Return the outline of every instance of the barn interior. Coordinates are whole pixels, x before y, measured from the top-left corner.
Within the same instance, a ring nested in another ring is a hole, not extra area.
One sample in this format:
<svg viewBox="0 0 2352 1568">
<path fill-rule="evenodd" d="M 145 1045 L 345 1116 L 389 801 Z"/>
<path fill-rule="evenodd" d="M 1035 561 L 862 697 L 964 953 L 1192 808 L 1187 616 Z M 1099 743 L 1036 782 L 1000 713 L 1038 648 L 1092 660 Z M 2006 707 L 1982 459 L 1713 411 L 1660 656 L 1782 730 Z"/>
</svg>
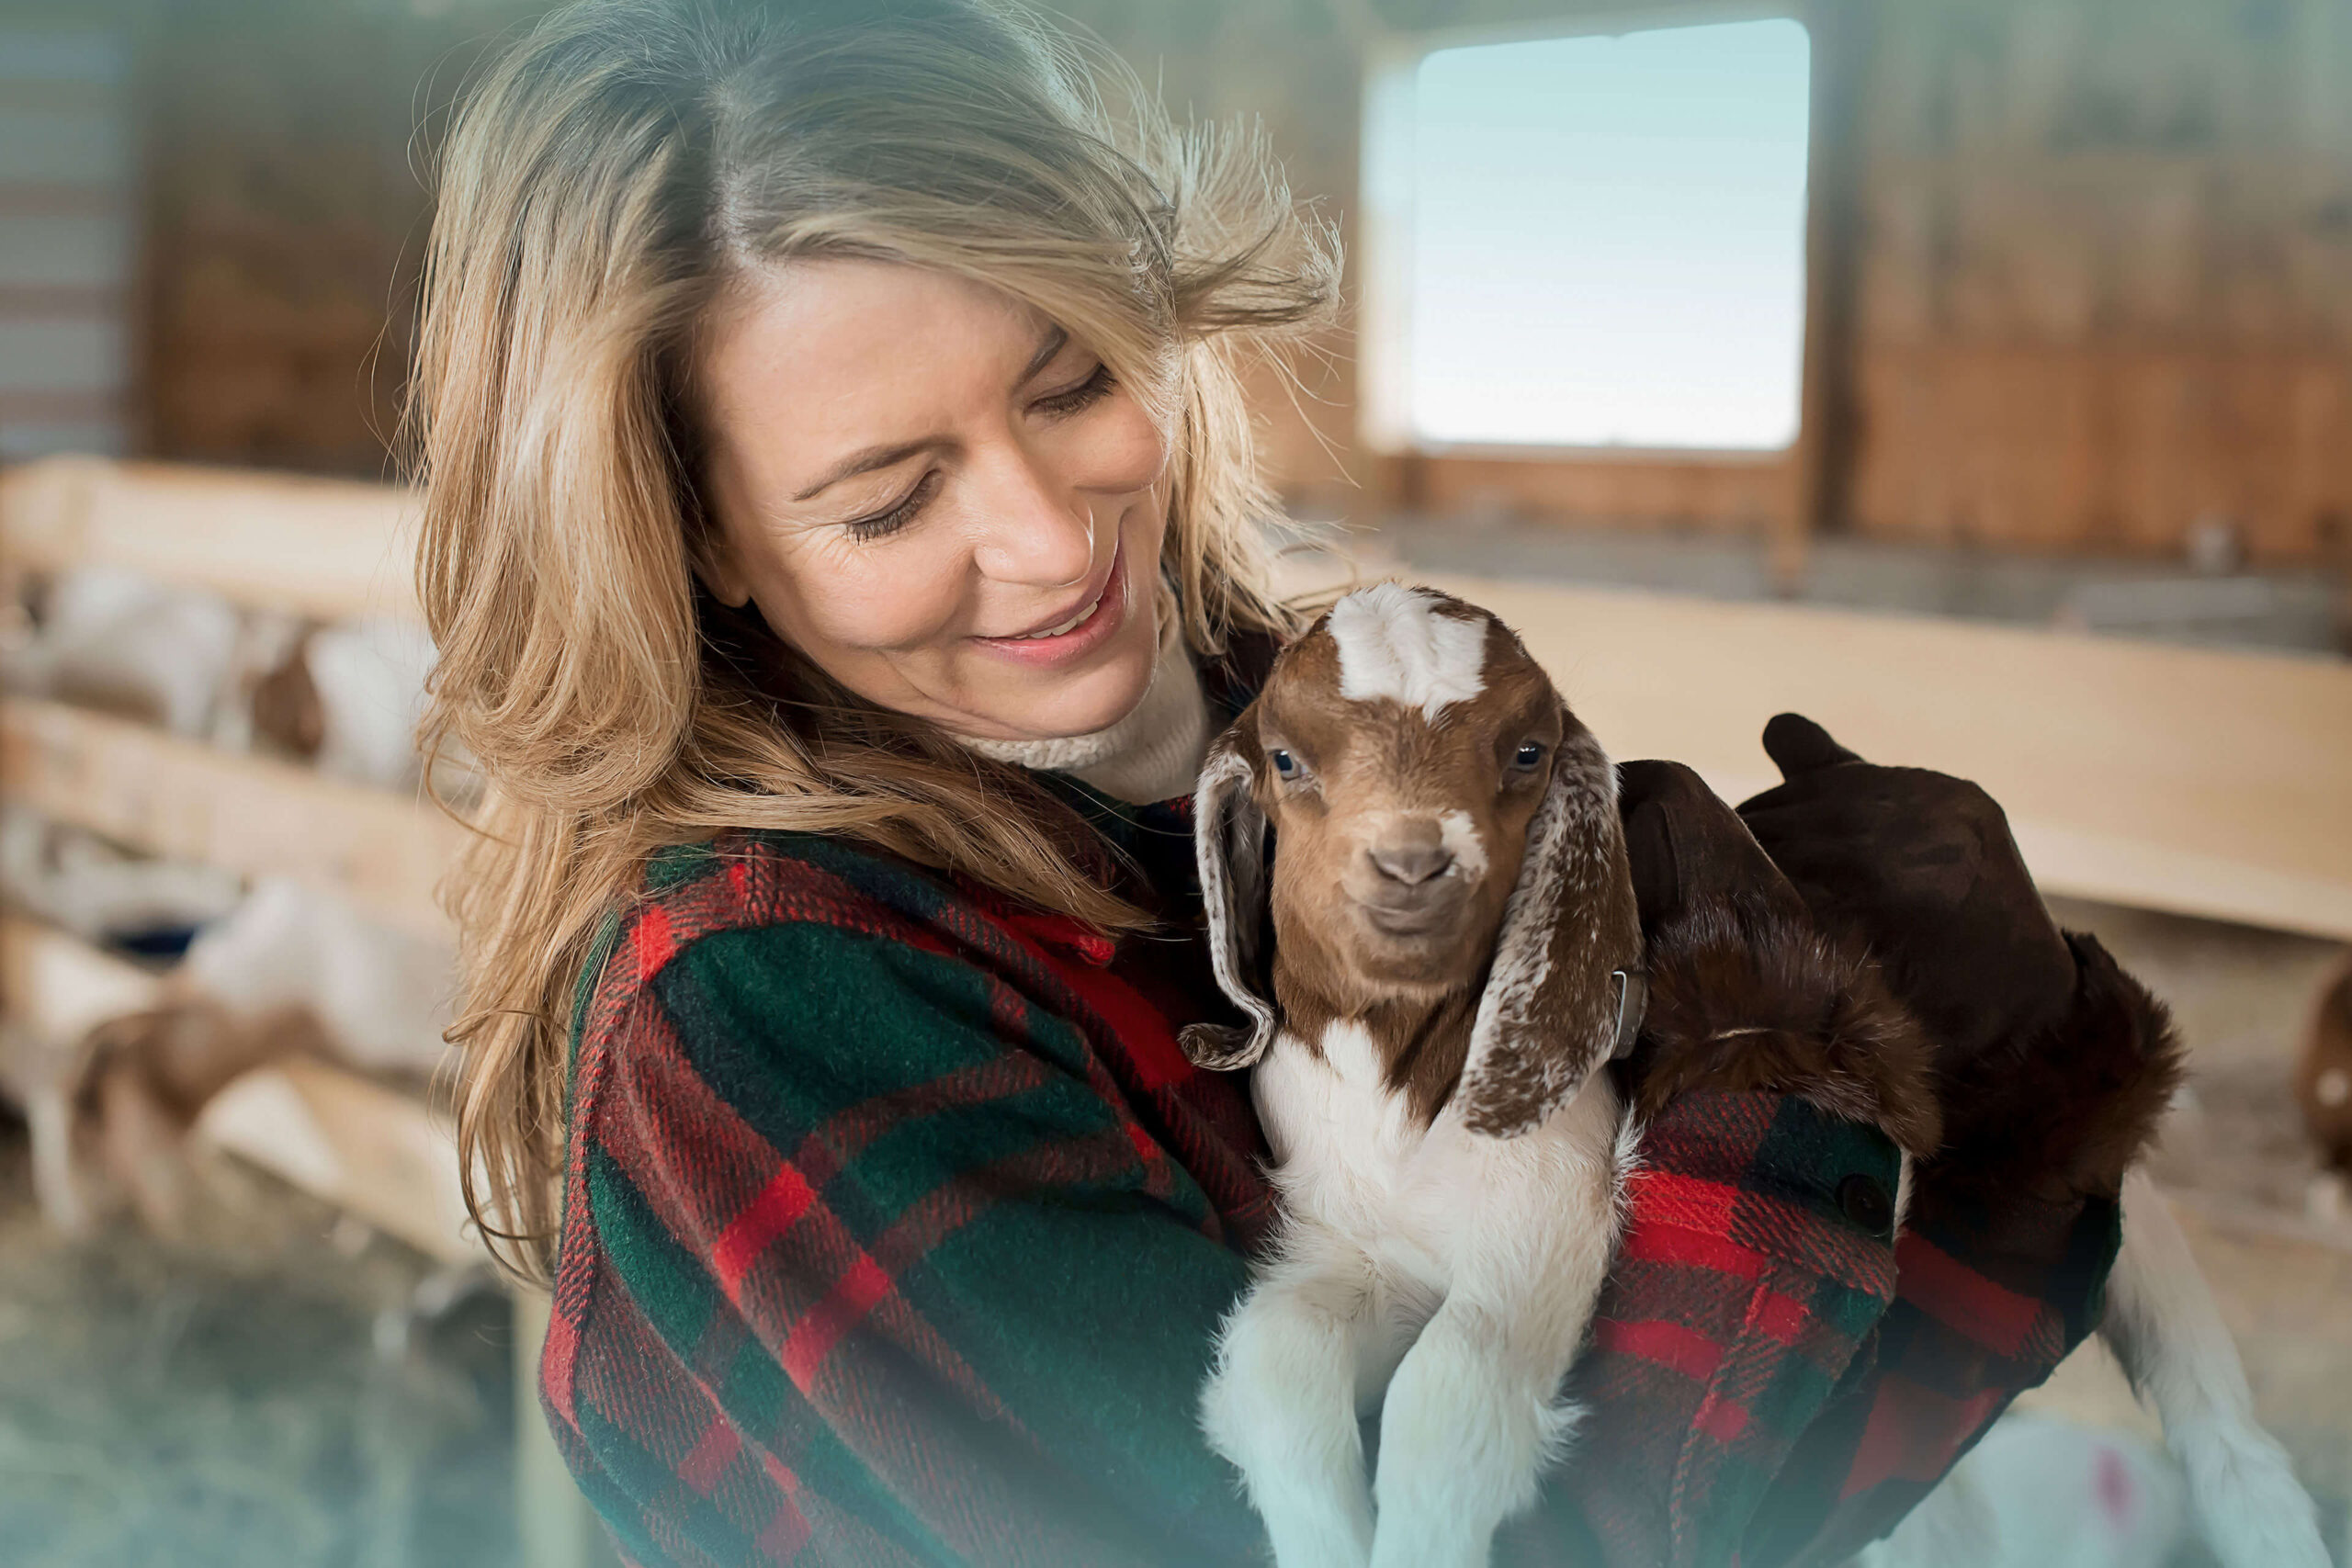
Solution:
<svg viewBox="0 0 2352 1568">
<path fill-rule="evenodd" d="M 1684 759 L 1735 802 L 1776 781 L 1757 736 L 1773 713 L 1802 709 L 1866 756 L 1973 777 L 1994 793 L 2061 922 L 2096 933 L 2172 1007 L 2193 1067 L 2154 1162 L 2241 1347 L 2260 1416 L 2290 1450 L 2339 1563 L 2352 1544 L 2352 4 L 2315 0 L 1059 0 L 1050 14 L 1093 36 L 1182 118 L 1255 124 L 1345 250 L 1339 322 L 1251 389 L 1295 582 L 1392 574 L 1456 589 L 1518 625 L 1613 756 Z M 463 84 L 539 0 L 13 0 L 0 11 L 0 1560 L 30 1568 L 155 1562 L 579 1567 L 609 1560 L 546 1437 L 528 1377 L 547 1303 L 495 1272 L 462 1212 L 447 1099 L 454 938 L 435 895 L 474 783 L 457 763 L 428 774 L 410 742 L 432 659 L 409 572 L 415 501 L 397 453 L 436 151 Z M 2020 1406 L 2144 1447 L 2158 1428 L 2095 1346 Z M 164 1086 L 108 1067 L 177 1053 L 206 1066 Z M 2208 1562 L 2193 1525 L 2178 1522 L 2146 1562 Z"/>
</svg>

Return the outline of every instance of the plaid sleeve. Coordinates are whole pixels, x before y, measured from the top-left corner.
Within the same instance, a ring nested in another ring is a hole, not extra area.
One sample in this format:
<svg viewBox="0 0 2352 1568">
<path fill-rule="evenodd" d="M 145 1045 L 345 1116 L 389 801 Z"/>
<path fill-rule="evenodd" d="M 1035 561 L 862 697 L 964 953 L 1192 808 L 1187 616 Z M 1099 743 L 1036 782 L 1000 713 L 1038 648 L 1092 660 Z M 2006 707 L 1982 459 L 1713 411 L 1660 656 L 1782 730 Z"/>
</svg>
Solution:
<svg viewBox="0 0 2352 1568">
<path fill-rule="evenodd" d="M 1758 1511 L 1742 1560 L 1748 1564 L 1838 1564 L 1894 1528 L 1985 1432 L 2019 1393 L 2039 1385 L 2095 1325 L 2104 1280 L 2120 1242 L 2120 1208 L 2113 1200 L 2097 1199 L 2062 1205 L 2022 1204 L 1989 1224 L 1906 1231 L 1897 1247 L 1897 1295 L 1876 1331 L 1872 1374 L 1842 1394 L 1795 1446 L 1769 1506 Z"/>
<path fill-rule="evenodd" d="M 876 896 L 822 868 L 801 866 L 780 891 L 713 895 L 737 923 L 681 918 L 676 898 L 641 914 L 613 960 L 576 1066 L 565 1230 L 542 1391 L 560 1441 L 622 1549 L 638 1563 L 1185 1563 L 1240 1562 L 1262 1550 L 1260 1528 L 1196 1429 L 1194 1409 L 1216 1322 L 1244 1283 L 1245 1259 L 1224 1241 L 1215 1206 L 1136 1111 L 1079 1021 L 1046 1002 L 1050 977 L 1023 964 L 1025 947 L 968 909 Z"/>
<path fill-rule="evenodd" d="M 2078 970 L 2075 1001 L 2065 1018 L 1953 1083 L 1949 1149 L 1920 1170 L 1910 1222 L 1898 1249 L 1898 1292 L 1876 1337 L 1877 1375 L 1838 1399 L 1792 1454 L 1773 1509 L 1760 1516 L 1745 1560 L 1752 1565 L 1838 1563 L 1895 1526 L 1985 1432 L 2018 1393 L 2039 1385 L 2097 1325 L 2121 1234 L 2118 1194 L 2126 1168 L 2149 1139 L 2179 1073 L 2179 1045 L 2163 1007 L 2090 938 L 2069 936 Z"/>
<path fill-rule="evenodd" d="M 1905 1108 L 1920 1098 L 1925 1056 L 1896 1073 L 1906 1018 L 1860 968 L 1745 962 L 1775 944 L 1746 927 L 1733 939 L 1690 944 L 1653 936 L 1654 1015 L 1634 1063 L 1637 1104 L 1656 1107 L 1629 1191 L 1628 1227 L 1579 1376 L 1592 1411 L 1560 1487 L 1582 1512 L 1558 1533 L 1579 1562 L 1832 1568 L 1900 1521 L 2022 1390 L 2037 1385 L 2093 1326 L 2120 1232 L 2111 1193 L 2122 1171 L 2088 1158 L 2127 1159 L 2170 1078 L 2162 1012 L 2095 950 L 2078 946 L 2085 988 L 2061 1038 L 2020 1043 L 2020 1054 L 2059 1066 L 2039 1105 L 2009 1105 L 1989 1128 L 1962 1115 L 1957 1143 L 1921 1165 L 1905 1234 L 1893 1236 L 1899 1138 L 1933 1146 Z M 2109 1108 L 2096 1128 L 2049 1122 L 2052 1106 Z M 1765 1070 L 1789 1095 L 1723 1089 Z M 1705 1085 L 1658 1104 L 1659 1085 Z M 1995 1102 L 1980 1090 L 1957 1096 L 1962 1111 Z"/>
<path fill-rule="evenodd" d="M 1628 1226 L 1575 1381 L 1589 1415 L 1542 1511 L 1510 1527 L 1508 1561 L 1523 1563 L 1835 1567 L 1900 1521 L 2021 1391 L 2038 1385 L 2096 1324 L 2102 1284 L 2120 1236 L 2120 1212 L 2110 1200 L 2006 1206 L 1997 1215 L 1888 1235 L 1897 1169 L 1894 1148 L 1872 1128 L 1830 1117 L 1793 1097 L 1695 1092 L 1678 1097 L 1645 1131 L 1641 1168 L 1628 1182 Z"/>
<path fill-rule="evenodd" d="M 1900 1156 L 1875 1128 L 1838 1119 L 1792 1096 L 1700 1091 L 1682 1093 L 1645 1128 L 1640 1166 L 1627 1182 L 1627 1227 L 1574 1382 L 1587 1413 L 1566 1462 L 1538 1516 L 1513 1523 L 1507 1538 L 1513 1561 L 1618 1565 L 1714 1564 L 1735 1562 L 1741 1535 L 1789 1452 L 1849 1371 L 1896 1290 L 1891 1210 Z"/>
</svg>

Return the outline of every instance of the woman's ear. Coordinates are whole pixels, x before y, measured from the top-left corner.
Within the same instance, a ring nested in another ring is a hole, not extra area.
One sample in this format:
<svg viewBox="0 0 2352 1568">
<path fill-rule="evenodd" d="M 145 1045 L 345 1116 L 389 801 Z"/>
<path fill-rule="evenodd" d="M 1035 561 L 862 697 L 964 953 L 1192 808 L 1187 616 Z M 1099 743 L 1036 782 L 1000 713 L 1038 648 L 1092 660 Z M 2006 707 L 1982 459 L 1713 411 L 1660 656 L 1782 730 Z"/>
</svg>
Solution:
<svg viewBox="0 0 2352 1568">
<path fill-rule="evenodd" d="M 707 514 L 691 530 L 688 555 L 689 567 L 707 591 L 724 606 L 740 610 L 752 599 L 749 585 L 733 546 L 716 518 Z"/>
<path fill-rule="evenodd" d="M 1507 905 L 1486 989 L 1475 1016 L 1460 1091 L 1466 1126 L 1474 1132 L 1505 1138 L 1531 1131 L 1578 1090 L 1594 1069 L 1631 1043 L 1643 1008 L 1642 939 L 1616 795 L 1616 773 L 1596 739 L 1563 706 L 1564 731 L 1546 793 L 1530 829 L 1518 881 Z"/>
<path fill-rule="evenodd" d="M 1258 735 L 1253 706 L 1217 739 L 1205 758 L 1194 795 L 1195 852 L 1213 968 L 1221 990 L 1250 1021 L 1245 1028 L 1200 1023 L 1186 1026 L 1179 1035 L 1189 1056 L 1200 1066 L 1223 1070 L 1253 1065 L 1271 1044 L 1275 1029 L 1273 1006 L 1259 986 L 1263 966 L 1268 891 L 1266 856 L 1267 821 L 1253 795 Z"/>
</svg>

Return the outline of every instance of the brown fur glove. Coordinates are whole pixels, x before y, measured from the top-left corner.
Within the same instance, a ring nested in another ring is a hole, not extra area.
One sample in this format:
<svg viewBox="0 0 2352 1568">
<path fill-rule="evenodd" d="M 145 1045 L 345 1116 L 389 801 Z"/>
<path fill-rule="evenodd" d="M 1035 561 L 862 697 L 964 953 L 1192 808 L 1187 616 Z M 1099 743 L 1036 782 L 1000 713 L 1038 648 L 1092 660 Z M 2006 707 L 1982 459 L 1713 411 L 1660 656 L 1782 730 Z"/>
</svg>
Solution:
<svg viewBox="0 0 2352 1568">
<path fill-rule="evenodd" d="M 1998 805 L 1975 784 L 1926 770 L 1868 764 L 1804 716 L 1784 713 L 1767 725 L 1763 744 L 1787 782 L 1742 804 L 1738 814 L 1827 933 L 1869 946 L 1894 993 L 1916 1013 L 1932 1043 L 1946 1137 L 1943 1155 L 1919 1170 L 1916 1213 L 1925 1221 L 1948 1203 L 1998 1204 L 2000 1194 L 2052 1202 L 2116 1193 L 2126 1168 L 2146 1144 L 2179 1076 L 2178 1051 L 2163 1008 L 2087 935 L 2063 933 L 2043 907 Z"/>
<path fill-rule="evenodd" d="M 1620 768 L 1620 799 L 1649 969 L 1649 1004 L 1640 1042 L 1627 1063 L 1629 1098 L 1637 1115 L 1650 1120 L 1674 1097 L 1693 1090 L 1783 1093 L 1807 1100 L 1839 1119 L 1875 1125 L 1914 1156 L 1926 1156 L 1939 1143 L 1939 1113 L 1930 1077 L 1930 1049 L 1907 1010 L 1892 995 L 1860 945 L 1825 937 L 1800 896 L 1731 810 L 1686 765 L 1636 761 Z"/>
</svg>

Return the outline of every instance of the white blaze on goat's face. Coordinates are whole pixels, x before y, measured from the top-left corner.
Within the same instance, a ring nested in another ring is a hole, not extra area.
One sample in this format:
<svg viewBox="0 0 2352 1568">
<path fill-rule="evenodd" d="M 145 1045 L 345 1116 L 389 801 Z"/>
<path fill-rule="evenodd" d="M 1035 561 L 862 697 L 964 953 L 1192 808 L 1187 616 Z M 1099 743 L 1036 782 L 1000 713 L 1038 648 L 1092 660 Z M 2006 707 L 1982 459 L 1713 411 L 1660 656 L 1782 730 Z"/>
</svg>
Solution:
<svg viewBox="0 0 2352 1568">
<path fill-rule="evenodd" d="M 1340 696 L 1360 702 L 1385 699 L 1419 711 L 1428 722 L 1437 723 L 1446 706 L 1476 697 L 1484 688 L 1487 626 L 1482 621 L 1437 613 L 1441 601 L 1428 592 L 1385 582 L 1351 593 L 1333 607 L 1326 626 L 1338 652 Z"/>
<path fill-rule="evenodd" d="M 1441 846 L 1464 876 L 1475 878 L 1483 876 L 1490 863 L 1478 826 L 1467 811 L 1458 808 L 1442 811 L 1438 817 Z"/>
<path fill-rule="evenodd" d="M 1253 790 L 1274 826 L 1283 874 L 1273 899 L 1279 962 L 1295 973 L 1312 965 L 1320 993 L 1351 1006 L 1463 987 L 1490 952 L 1563 732 L 1563 707 L 1551 683 L 1510 633 L 1487 615 L 1438 595 L 1385 584 L 1351 595 L 1290 652 L 1252 712 L 1257 764 Z"/>
</svg>

